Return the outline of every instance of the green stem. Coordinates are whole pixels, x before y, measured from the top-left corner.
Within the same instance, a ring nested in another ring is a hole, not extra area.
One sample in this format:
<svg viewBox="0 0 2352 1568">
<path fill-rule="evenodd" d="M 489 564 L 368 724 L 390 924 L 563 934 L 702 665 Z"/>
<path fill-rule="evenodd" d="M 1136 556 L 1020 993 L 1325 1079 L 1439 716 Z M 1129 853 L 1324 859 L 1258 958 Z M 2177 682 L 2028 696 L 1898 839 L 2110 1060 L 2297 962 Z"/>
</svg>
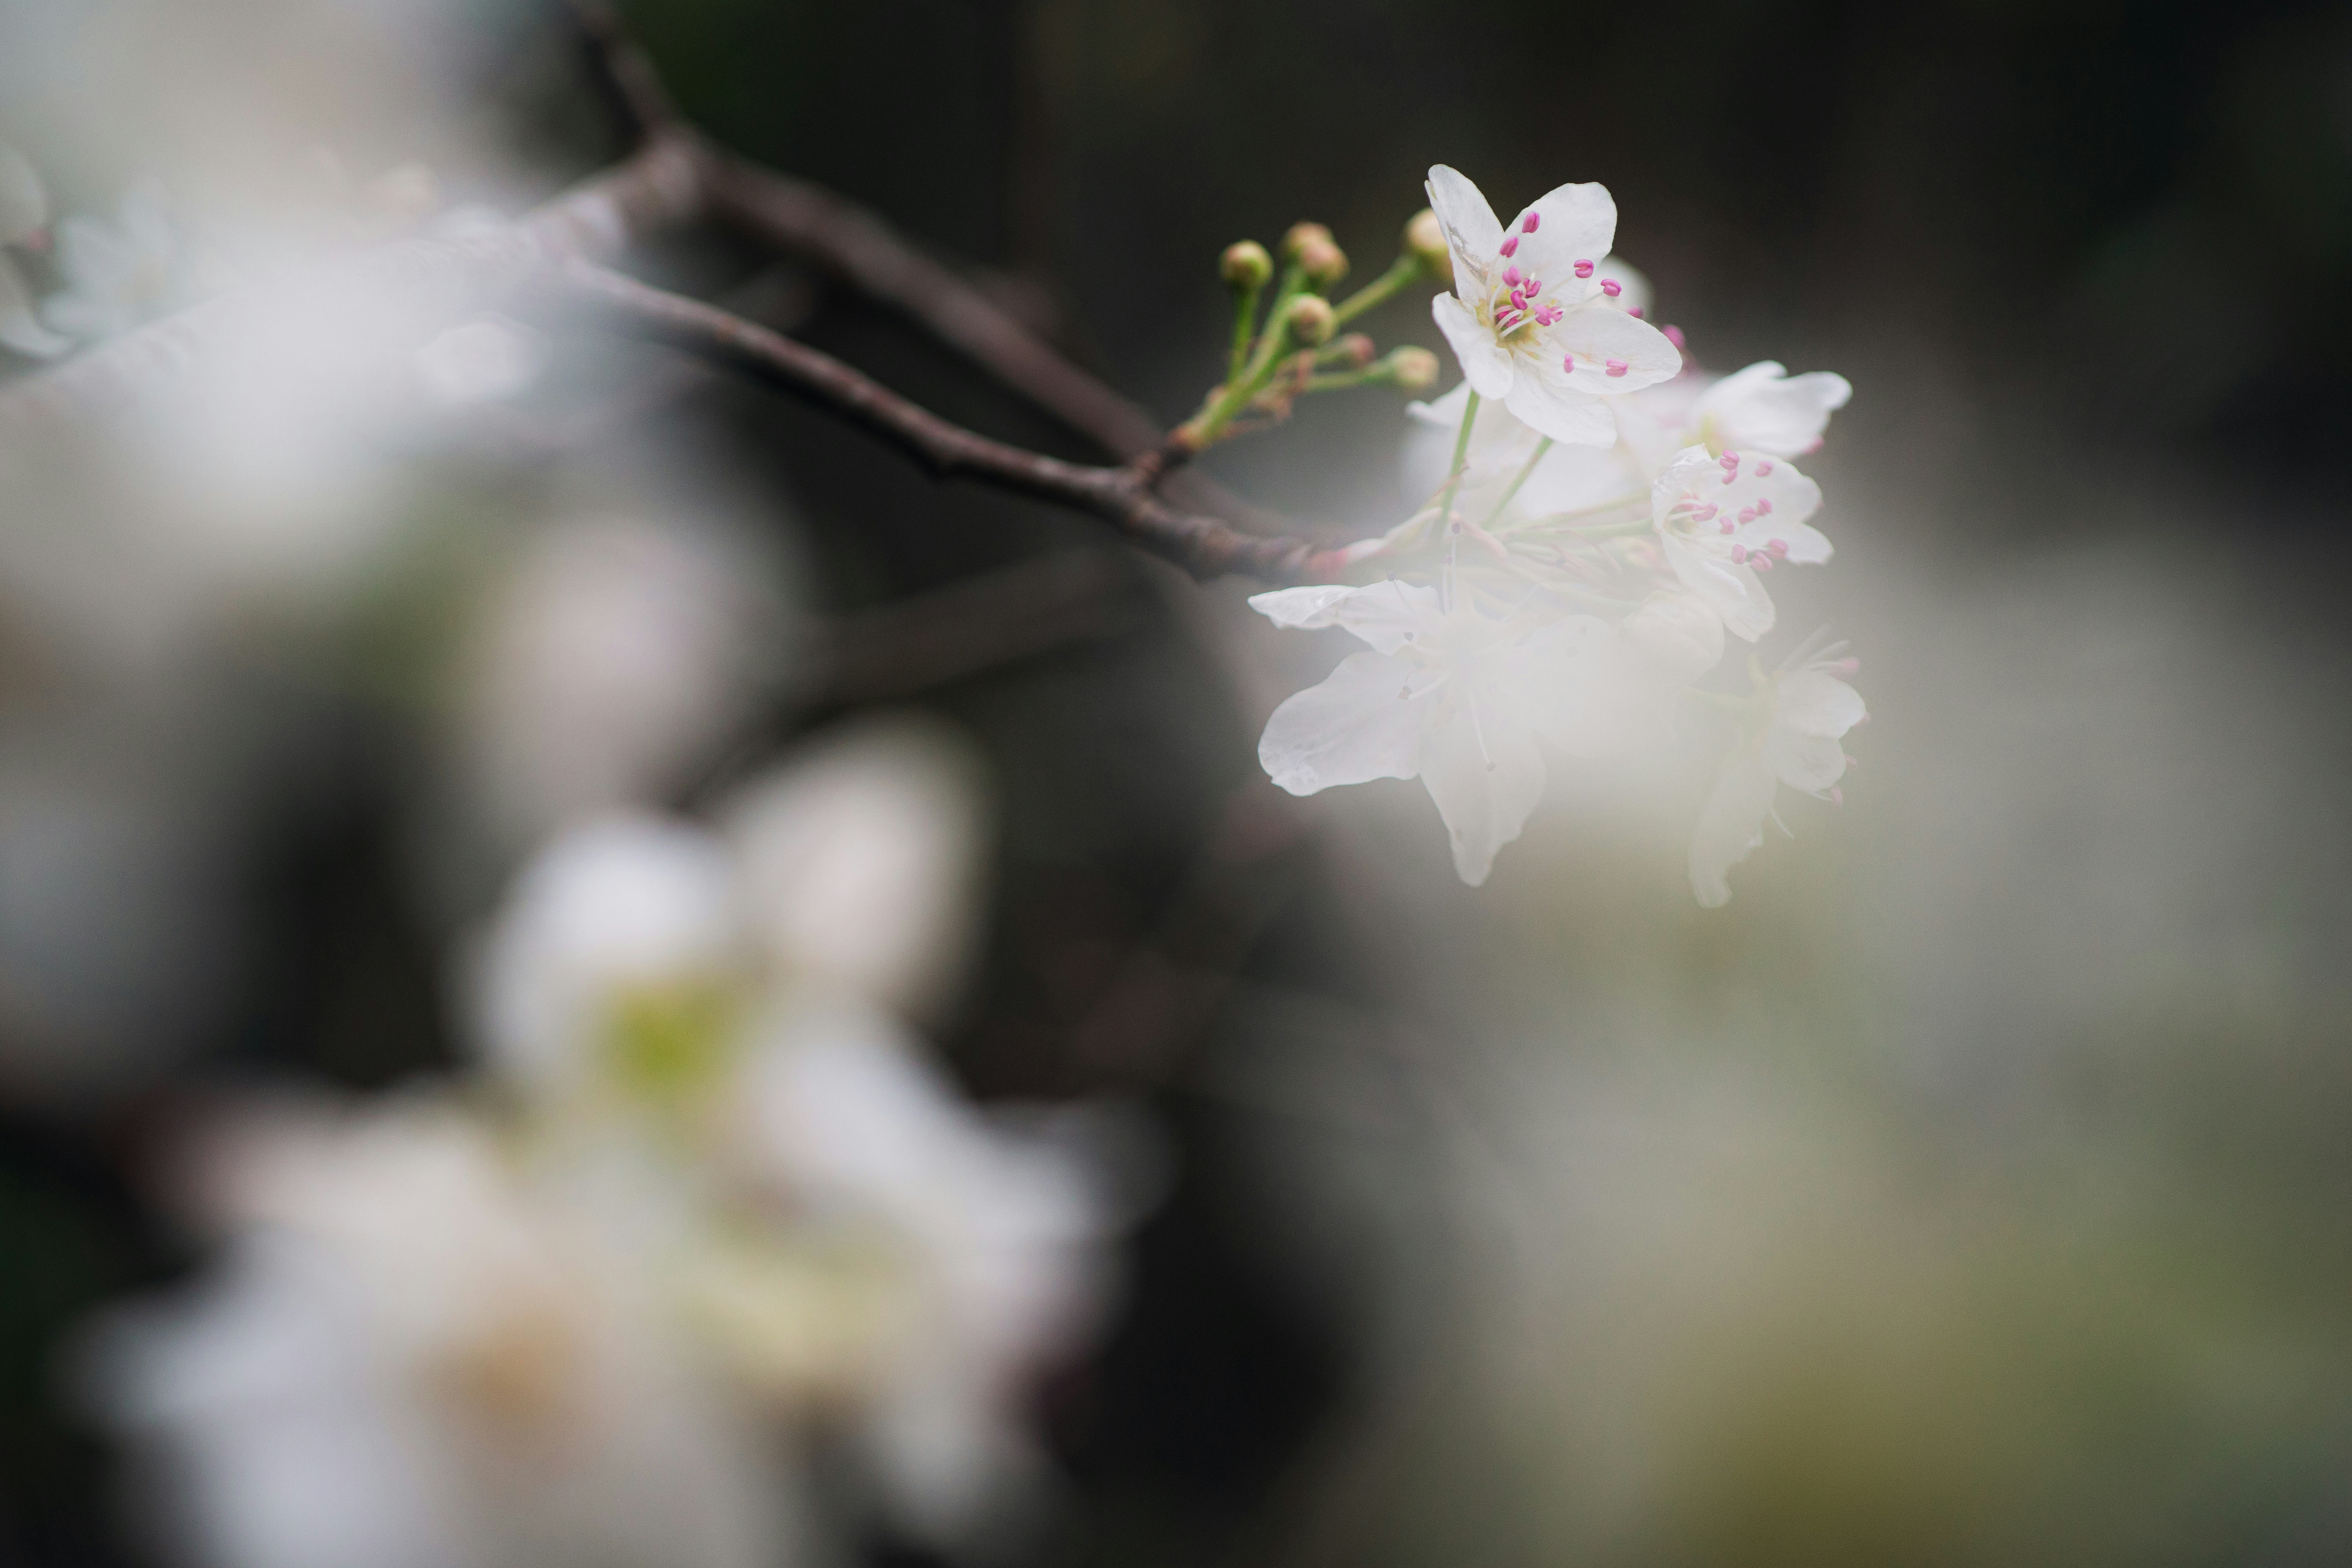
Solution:
<svg viewBox="0 0 2352 1568">
<path fill-rule="evenodd" d="M 1513 500 L 1531 476 L 1535 468 L 1554 445 L 1552 438 L 1543 437 L 1533 454 L 1482 523 L 1481 527 L 1490 527 Z"/>
<path fill-rule="evenodd" d="M 1450 474 L 1438 507 L 1441 524 L 1452 523 L 1454 504 L 1466 473 L 1466 455 L 1475 420 L 1481 405 L 1480 395 L 1473 389 L 1468 395 L 1452 460 Z"/>
<path fill-rule="evenodd" d="M 1386 272 L 1335 307 L 1336 322 L 1342 326 L 1356 317 L 1383 303 L 1414 280 L 1423 271 L 1423 264 L 1417 256 L 1408 253 L 1400 257 Z"/>
<path fill-rule="evenodd" d="M 1229 384 L 1240 375 L 1247 361 L 1255 332 L 1258 302 L 1263 293 L 1263 284 L 1257 286 L 1234 289 L 1234 320 L 1227 380 Z"/>
</svg>

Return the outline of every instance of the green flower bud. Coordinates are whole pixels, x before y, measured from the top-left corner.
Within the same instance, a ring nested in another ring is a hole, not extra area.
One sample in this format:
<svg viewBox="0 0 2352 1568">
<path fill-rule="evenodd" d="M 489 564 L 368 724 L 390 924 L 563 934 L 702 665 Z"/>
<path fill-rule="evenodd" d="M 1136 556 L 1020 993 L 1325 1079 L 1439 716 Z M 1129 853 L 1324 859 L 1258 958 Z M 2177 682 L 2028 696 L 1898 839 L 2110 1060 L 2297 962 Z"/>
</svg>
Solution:
<svg viewBox="0 0 2352 1568">
<path fill-rule="evenodd" d="M 1296 342 L 1310 346 L 1318 345 L 1329 340 L 1336 329 L 1336 314 L 1328 301 L 1316 295 L 1300 295 L 1288 307 L 1286 320 L 1291 336 Z"/>
<path fill-rule="evenodd" d="M 1412 393 L 1426 392 L 1435 384 L 1440 370 L 1440 362 L 1434 353 L 1423 348 L 1408 346 L 1397 349 L 1389 356 L 1388 363 L 1395 384 L 1402 390 Z"/>
<path fill-rule="evenodd" d="M 1265 247 L 1254 240 L 1244 240 L 1229 246 L 1223 254 L 1221 264 L 1222 276 L 1228 284 L 1237 289 L 1255 289 L 1264 287 L 1272 276 L 1273 261 Z"/>
<path fill-rule="evenodd" d="M 1449 283 L 1453 280 L 1452 257 L 1442 225 L 1430 209 L 1423 209 L 1411 219 L 1405 226 L 1403 237 L 1406 250 L 1416 258 L 1435 275 Z"/>
</svg>

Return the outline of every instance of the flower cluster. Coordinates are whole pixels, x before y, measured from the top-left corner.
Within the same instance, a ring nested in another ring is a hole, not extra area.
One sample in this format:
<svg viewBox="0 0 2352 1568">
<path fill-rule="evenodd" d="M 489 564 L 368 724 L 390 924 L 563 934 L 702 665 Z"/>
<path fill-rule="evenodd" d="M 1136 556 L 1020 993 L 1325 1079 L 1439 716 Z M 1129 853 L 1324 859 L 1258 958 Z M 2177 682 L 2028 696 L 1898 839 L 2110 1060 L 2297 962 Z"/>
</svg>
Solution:
<svg viewBox="0 0 2352 1568">
<path fill-rule="evenodd" d="M 235 1127 L 198 1183 L 225 1242 L 225 1264 L 192 1294 L 119 1318 L 99 1356 L 109 1414 L 168 1461 L 173 1517 L 206 1562 L 515 1564 L 582 1560 L 740 1568 L 817 1555 L 824 1500 L 798 1494 L 798 1453 L 821 1437 L 854 1464 L 893 1533 L 941 1551 L 1014 1521 L 1045 1465 L 1025 1422 L 1029 1382 L 1082 1347 L 1106 1301 L 1113 1228 L 1087 1110 L 989 1115 L 966 1101 L 911 1026 L 940 1007 L 971 943 L 985 838 L 975 763 L 945 731 L 877 721 L 743 786 L 706 826 L 635 807 L 577 817 L 525 868 L 481 937 L 467 986 L 487 1081 L 470 1094 L 414 1094 L 362 1110 L 310 1109 Z"/>
<path fill-rule="evenodd" d="M 1771 671 L 1751 656 L 1747 692 L 1711 692 L 1699 685 L 1722 661 L 1727 636 L 1754 644 L 1775 628 L 1770 574 L 1830 560 L 1831 542 L 1812 525 L 1822 494 L 1795 462 L 1815 449 L 1851 387 L 1829 373 L 1792 376 L 1769 361 L 1717 379 L 1696 369 L 1675 330 L 1649 323 L 1647 282 L 1612 257 L 1616 209 L 1600 184 L 1560 185 L 1505 226 L 1470 180 L 1442 165 L 1430 171 L 1431 210 L 1447 249 L 1454 291 L 1434 297 L 1432 312 L 1465 373 L 1452 394 L 1411 410 L 1419 430 L 1407 457 L 1433 500 L 1385 536 L 1349 547 L 1350 560 L 1389 569 L 1381 581 L 1262 593 L 1250 604 L 1281 627 L 1343 627 L 1370 646 L 1272 715 L 1259 753 L 1273 780 L 1296 795 L 1378 778 L 1421 779 L 1440 810 L 1462 879 L 1482 884 L 1500 847 L 1515 838 L 1545 791 L 1547 752 L 1582 759 L 1622 755 L 1672 733 L 1678 708 L 1727 717 L 1736 735 L 1692 840 L 1689 879 L 1702 905 L 1727 901 L 1727 870 L 1759 845 L 1780 784 L 1836 801 L 1847 758 L 1839 740 L 1865 716 L 1842 646 L 1806 646 Z"/>
</svg>

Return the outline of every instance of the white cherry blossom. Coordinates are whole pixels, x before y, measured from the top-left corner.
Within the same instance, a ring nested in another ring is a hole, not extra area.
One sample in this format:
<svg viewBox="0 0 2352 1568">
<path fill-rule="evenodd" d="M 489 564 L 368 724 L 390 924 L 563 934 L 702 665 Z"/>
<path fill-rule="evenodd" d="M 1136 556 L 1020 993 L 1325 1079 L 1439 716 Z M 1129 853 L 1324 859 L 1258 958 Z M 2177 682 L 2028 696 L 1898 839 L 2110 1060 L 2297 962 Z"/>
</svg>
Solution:
<svg viewBox="0 0 2352 1568">
<path fill-rule="evenodd" d="M 1499 403 L 1540 435 L 1571 444 L 1609 446 L 1618 438 L 1607 401 L 1679 374 L 1682 354 L 1664 335 L 1621 306 L 1622 285 L 1601 273 L 1615 233 L 1616 209 L 1605 187 L 1592 184 L 1558 186 L 1520 215 L 1507 234 L 1474 183 L 1448 166 L 1432 168 L 1427 185 L 1433 210 L 1444 227 L 1453 263 L 1454 291 L 1433 299 L 1433 313 L 1478 396 Z"/>
<path fill-rule="evenodd" d="M 1843 679 L 1857 668 L 1852 659 L 1822 659 L 1770 676 L 1759 685 L 1758 709 L 1723 767 L 1701 811 L 1689 850 L 1689 875 L 1697 901 L 1705 908 L 1721 908 L 1731 898 L 1726 873 L 1763 843 L 1762 829 L 1780 784 L 1835 801 L 1842 798 L 1836 786 L 1850 763 L 1840 742 L 1846 732 L 1867 717 L 1863 699 Z"/>
<path fill-rule="evenodd" d="M 1750 457 L 1736 450 L 1715 454 L 1701 445 L 1679 452 L 1651 487 L 1654 522 L 1666 562 L 1685 588 L 1707 602 L 1732 633 L 1751 642 L 1773 626 L 1776 611 L 1760 578 L 1780 563 L 1821 563 L 1831 558 L 1832 546 L 1808 521 L 1821 506 L 1821 489 L 1784 458 Z"/>
<path fill-rule="evenodd" d="M 1296 795 L 1377 778 L 1422 779 L 1448 828 L 1456 872 L 1471 886 L 1485 882 L 1498 847 L 1517 837 L 1546 786 L 1546 767 L 1537 740 L 1576 707 L 1570 690 L 1580 639 L 1600 624 L 1585 616 L 1549 622 L 1535 615 L 1488 616 L 1458 593 L 1450 605 L 1435 589 L 1389 580 L 1365 587 L 1309 586 L 1257 595 L 1249 604 L 1281 627 L 1344 627 L 1370 647 L 1349 657 L 1321 684 L 1293 695 L 1275 710 L 1261 739 L 1259 760 L 1276 784 Z"/>
<path fill-rule="evenodd" d="M 1632 458 L 1645 478 L 1654 477 L 1685 447 L 1700 444 L 1717 455 L 1728 450 L 1773 458 L 1791 458 L 1808 455 L 1821 447 L 1832 414 L 1851 401 L 1852 384 L 1835 373 L 1817 372 L 1790 376 L 1778 362 L 1765 361 L 1714 380 L 1695 372 L 1613 404 L 1621 436 L 1621 450 Z"/>
<path fill-rule="evenodd" d="M 747 1413 L 707 1384 L 647 1286 L 648 1272 L 601 1246 L 593 1216 L 551 1204 L 524 1185 L 490 1136 L 451 1107 L 401 1102 L 369 1113 L 310 1115 L 223 1138 L 216 1191 L 226 1249 L 210 1275 L 176 1299 L 123 1310 L 95 1342 L 91 1389 L 105 1415 L 152 1460 L 176 1560 L 208 1568 L 524 1568 L 590 1561 L 624 1568 L 758 1568 L 792 1553 L 787 1474 Z"/>
</svg>

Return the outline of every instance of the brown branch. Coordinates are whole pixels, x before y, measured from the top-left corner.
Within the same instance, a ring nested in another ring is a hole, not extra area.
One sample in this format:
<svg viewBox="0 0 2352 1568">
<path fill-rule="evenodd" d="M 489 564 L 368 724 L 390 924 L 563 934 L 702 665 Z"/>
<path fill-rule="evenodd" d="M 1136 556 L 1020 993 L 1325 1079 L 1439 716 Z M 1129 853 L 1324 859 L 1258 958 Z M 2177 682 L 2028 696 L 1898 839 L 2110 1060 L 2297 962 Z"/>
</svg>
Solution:
<svg viewBox="0 0 2352 1568">
<path fill-rule="evenodd" d="M 682 129 L 684 122 L 656 71 L 611 7 L 601 0 L 566 0 L 565 8 L 581 38 L 596 82 L 627 126 L 634 142 L 649 144 Z"/>
<path fill-rule="evenodd" d="M 1204 579 L 1235 572 L 1277 582 L 1317 581 L 1336 574 L 1343 561 L 1298 539 L 1246 535 L 1213 518 L 1178 511 L 1154 493 L 1159 466 L 1151 454 L 1118 468 L 1074 464 L 987 438 L 927 411 L 833 357 L 714 306 L 657 289 L 592 264 L 577 261 L 561 271 L 559 297 L 614 331 L 674 348 L 802 398 L 870 431 L 941 478 L 965 478 L 1080 510 L 1108 523 L 1135 543 Z"/>
<path fill-rule="evenodd" d="M 1157 452 L 1171 473 L 1166 486 L 1189 503 L 1264 533 L 1283 531 L 1287 520 L 1231 494 L 1204 476 L 1178 469 L 1189 454 L 1170 446 L 1165 431 L 1150 412 L 1065 357 L 979 287 L 922 250 L 877 215 L 816 184 L 713 152 L 708 168 L 712 215 L 744 234 L 823 267 L 868 297 L 907 316 L 1007 386 L 1121 461 Z"/>
<path fill-rule="evenodd" d="M 1201 578 L 1239 572 L 1279 582 L 1328 579 L 1346 564 L 1341 555 L 1279 533 L 1280 521 L 1177 468 L 1184 459 L 1147 412 L 1068 361 L 952 269 L 926 256 L 877 216 L 808 182 L 759 168 L 706 146 L 678 118 L 652 68 L 599 0 L 567 0 L 602 81 L 644 144 L 630 159 L 490 233 L 405 240 L 343 261 L 311 303 L 360 321 L 395 310 L 426 331 L 504 301 L 553 277 L 574 300 L 600 307 L 607 321 L 822 404 L 876 432 L 940 475 L 962 475 L 1084 510 Z M 985 439 L 919 408 L 836 361 L 712 307 L 643 287 L 593 265 L 709 212 L 782 249 L 819 261 L 870 296 L 899 309 L 1016 391 L 1127 462 L 1114 468 L 1071 464 Z M 185 383 L 202 366 L 254 337 L 278 303 L 272 288 L 236 289 L 0 389 L 0 438 L 22 438 L 41 426 L 111 415 Z M 1159 499 L 1162 485 L 1198 507 L 1253 524 L 1256 535 Z"/>
</svg>

